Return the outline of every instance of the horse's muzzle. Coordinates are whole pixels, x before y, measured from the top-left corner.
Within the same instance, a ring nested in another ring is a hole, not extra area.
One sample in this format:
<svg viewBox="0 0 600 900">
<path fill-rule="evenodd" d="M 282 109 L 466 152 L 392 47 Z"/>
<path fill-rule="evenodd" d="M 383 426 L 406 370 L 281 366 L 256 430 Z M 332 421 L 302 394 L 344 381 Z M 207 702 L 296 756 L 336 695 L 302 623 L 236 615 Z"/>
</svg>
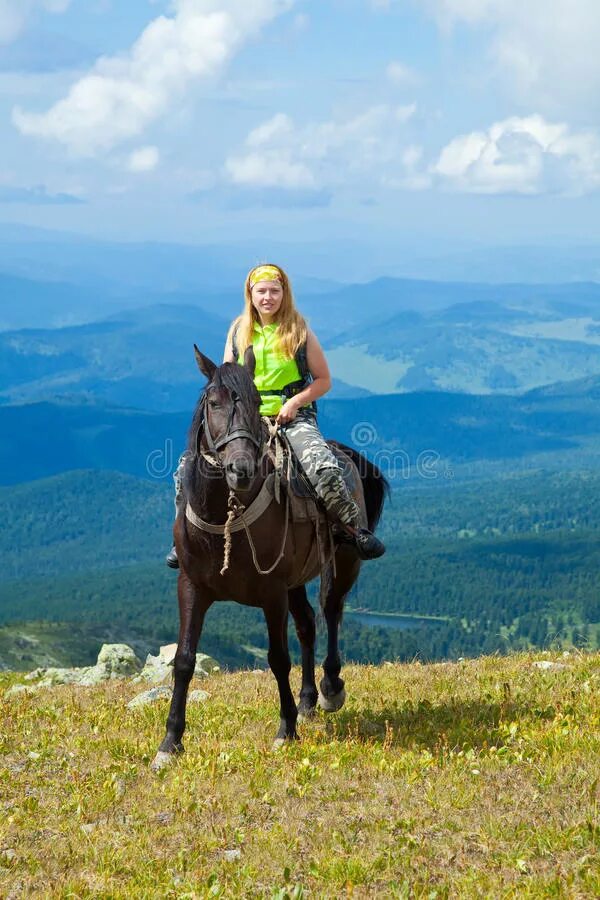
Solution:
<svg viewBox="0 0 600 900">
<path fill-rule="evenodd" d="M 242 457 L 238 457 L 230 461 L 225 467 L 225 474 L 227 483 L 230 488 L 235 491 L 245 491 L 249 490 L 256 474 L 256 466 L 254 460 Z"/>
</svg>

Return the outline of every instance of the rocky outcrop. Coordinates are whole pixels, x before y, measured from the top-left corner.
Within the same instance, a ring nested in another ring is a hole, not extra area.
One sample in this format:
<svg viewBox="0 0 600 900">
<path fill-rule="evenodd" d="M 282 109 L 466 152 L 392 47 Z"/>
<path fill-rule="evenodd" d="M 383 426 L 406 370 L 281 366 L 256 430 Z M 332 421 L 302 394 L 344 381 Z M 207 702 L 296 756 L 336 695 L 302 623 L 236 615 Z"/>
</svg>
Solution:
<svg viewBox="0 0 600 900">
<path fill-rule="evenodd" d="M 177 644 L 162 645 L 157 656 L 149 654 L 144 665 L 137 657 L 133 649 L 125 644 L 105 644 L 101 647 L 95 666 L 74 668 L 40 667 L 25 675 L 23 683 L 14 685 L 5 692 L 5 698 L 32 693 L 43 688 L 61 684 L 73 684 L 81 686 L 89 686 L 113 679 L 131 678 L 132 682 L 137 684 L 145 682 L 157 686 L 135 697 L 127 706 L 133 707 L 165 697 L 171 697 L 171 687 L 163 683 L 172 681 L 173 667 Z M 221 670 L 218 664 L 212 657 L 198 652 L 195 671 L 195 677 L 205 677 Z M 192 691 L 189 700 L 205 700 L 209 696 L 203 691 Z"/>
<path fill-rule="evenodd" d="M 139 672 L 142 667 L 142 663 L 136 656 L 132 648 L 125 644 L 104 644 L 101 648 L 95 666 L 76 668 L 40 668 L 26 676 L 27 680 L 34 681 L 36 677 L 41 679 L 34 686 L 38 688 L 50 686 L 57 684 L 77 684 L 83 686 L 95 685 L 103 681 L 131 676 Z"/>
<path fill-rule="evenodd" d="M 161 646 L 157 656 L 148 654 L 144 667 L 140 673 L 134 678 L 134 682 L 149 682 L 153 684 L 160 684 L 172 678 L 174 659 L 178 644 L 173 644 Z M 211 657 L 205 654 L 198 653 L 196 658 L 195 677 L 204 677 L 220 670 L 218 663 Z"/>
</svg>

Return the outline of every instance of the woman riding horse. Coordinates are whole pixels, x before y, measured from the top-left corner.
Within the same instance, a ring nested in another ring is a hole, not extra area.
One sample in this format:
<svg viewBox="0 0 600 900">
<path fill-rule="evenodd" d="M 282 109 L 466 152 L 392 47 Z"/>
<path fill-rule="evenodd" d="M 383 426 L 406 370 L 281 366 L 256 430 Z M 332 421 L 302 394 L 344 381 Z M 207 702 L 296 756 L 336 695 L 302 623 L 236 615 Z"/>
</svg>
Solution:
<svg viewBox="0 0 600 900">
<path fill-rule="evenodd" d="M 251 346 L 256 360 L 254 380 L 261 397 L 260 414 L 276 420 L 332 522 L 336 525 L 336 540 L 353 542 L 361 559 L 377 558 L 385 552 L 385 546 L 371 531 L 361 526 L 359 509 L 348 491 L 337 459 L 322 436 L 317 424 L 315 401 L 331 389 L 331 378 L 326 358 L 317 339 L 296 307 L 289 279 L 282 268 L 270 264 L 260 266 L 250 271 L 245 282 L 245 310 L 231 325 L 225 347 L 224 362 L 243 361 L 245 351 Z M 176 509 L 183 501 L 181 477 L 185 461 L 185 453 L 176 472 Z M 167 564 L 173 568 L 179 568 L 175 546 L 166 557 Z"/>
<path fill-rule="evenodd" d="M 152 766 L 157 771 L 182 750 L 188 688 L 195 670 L 196 654 L 206 613 L 214 602 L 229 600 L 264 610 L 269 640 L 268 661 L 279 686 L 280 724 L 274 746 L 296 738 L 296 721 L 313 715 L 317 702 L 327 713 L 340 709 L 346 699 L 337 637 L 346 596 L 358 578 L 362 557 L 380 555 L 384 549 L 372 533 L 383 509 L 388 484 L 376 465 L 352 448 L 333 444 L 333 453 L 320 436 L 311 404 L 329 388 L 329 374 L 320 346 L 294 308 L 288 280 L 280 269 L 259 267 L 247 279 L 247 311 L 233 326 L 227 342 L 226 361 L 218 367 L 196 348 L 197 364 L 208 382 L 195 410 L 186 451 L 179 467 L 178 513 L 174 528 L 178 581 L 179 633 L 174 665 L 174 686 L 165 735 Z M 267 446 L 263 411 L 273 414 L 285 428 L 313 484 L 329 510 L 348 533 L 348 541 L 338 541 L 324 569 L 317 528 L 311 518 L 291 518 L 289 498 L 279 497 L 272 487 L 278 469 Z M 318 691 L 315 680 L 315 614 L 307 598 L 305 584 L 321 573 L 321 604 L 327 628 L 327 652 Z M 293 617 L 302 652 L 302 683 L 298 706 L 289 687 L 290 663 L 287 632 L 289 612 Z M 310 385 L 299 377 L 306 367 L 315 377 Z M 340 459 L 348 485 L 346 489 L 336 457 Z"/>
</svg>

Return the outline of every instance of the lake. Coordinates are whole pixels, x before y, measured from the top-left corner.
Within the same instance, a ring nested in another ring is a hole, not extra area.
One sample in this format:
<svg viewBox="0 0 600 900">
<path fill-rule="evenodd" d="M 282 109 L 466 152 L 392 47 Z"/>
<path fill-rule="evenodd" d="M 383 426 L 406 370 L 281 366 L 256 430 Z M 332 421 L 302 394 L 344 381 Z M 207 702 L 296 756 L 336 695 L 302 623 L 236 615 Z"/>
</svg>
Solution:
<svg viewBox="0 0 600 900">
<path fill-rule="evenodd" d="M 346 611 L 345 615 L 362 624 L 368 626 L 401 629 L 409 629 L 419 626 L 435 624 L 439 619 L 418 616 L 386 614 Z"/>
</svg>

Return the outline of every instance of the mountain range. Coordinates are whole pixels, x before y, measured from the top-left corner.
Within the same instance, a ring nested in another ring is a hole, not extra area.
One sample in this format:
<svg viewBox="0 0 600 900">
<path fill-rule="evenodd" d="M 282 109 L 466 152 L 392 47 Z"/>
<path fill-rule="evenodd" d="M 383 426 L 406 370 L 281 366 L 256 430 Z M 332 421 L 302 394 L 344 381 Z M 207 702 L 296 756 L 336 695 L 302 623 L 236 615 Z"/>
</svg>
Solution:
<svg viewBox="0 0 600 900">
<path fill-rule="evenodd" d="M 556 466 L 597 465 L 600 460 L 600 376 L 540 389 L 521 395 L 470 395 L 439 391 L 323 400 L 320 404 L 320 425 L 324 434 L 358 447 L 379 461 L 386 473 L 398 478 L 408 478 L 422 463 L 428 470 L 423 477 L 433 478 L 462 466 L 466 476 L 482 465 L 521 466 L 538 465 Z M 168 413 L 112 406 L 93 400 L 84 403 L 77 397 L 72 402 L 34 403 L 0 406 L 0 484 L 14 484 L 81 468 L 107 469 L 169 483 L 180 452 L 184 449 L 192 410 Z"/>
<path fill-rule="evenodd" d="M 434 390 L 479 394 L 520 393 L 542 385 L 600 374 L 600 285 L 481 285 L 381 279 L 371 283 L 343 287 L 302 296 L 302 309 L 325 346 L 335 382 L 334 398 Z M 84 296 L 77 287 L 56 283 L 29 282 L 3 276 L 1 287 L 12 302 L 4 305 L 2 314 L 34 318 L 38 327 L 0 330 L 0 403 L 53 401 L 58 397 L 94 398 L 106 403 L 163 411 L 191 408 L 198 391 L 198 378 L 192 352 L 193 341 L 216 360 L 220 360 L 229 323 L 241 307 L 237 292 L 213 293 L 131 294 L 127 300 L 96 290 Z M 95 320 L 59 327 L 58 321 L 86 312 Z M 118 305 L 127 302 L 130 307 L 114 311 Z M 54 315 L 54 327 L 43 326 Z"/>
</svg>

